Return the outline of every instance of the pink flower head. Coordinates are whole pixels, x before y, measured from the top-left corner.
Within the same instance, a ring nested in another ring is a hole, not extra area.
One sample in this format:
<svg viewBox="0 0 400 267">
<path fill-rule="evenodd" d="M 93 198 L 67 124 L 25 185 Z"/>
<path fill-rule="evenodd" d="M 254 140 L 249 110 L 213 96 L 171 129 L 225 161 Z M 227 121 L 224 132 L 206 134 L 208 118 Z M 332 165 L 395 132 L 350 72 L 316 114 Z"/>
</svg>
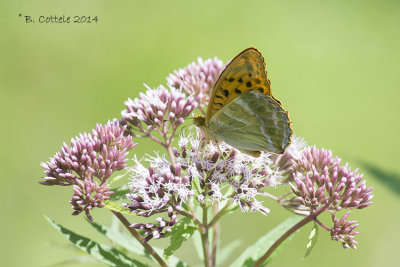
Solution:
<svg viewBox="0 0 400 267">
<path fill-rule="evenodd" d="M 350 248 L 357 249 L 356 245 L 358 242 L 354 240 L 354 236 L 359 233 L 353 230 L 359 225 L 354 221 L 348 221 L 347 218 L 350 213 L 351 212 L 348 212 L 342 216 L 343 217 L 339 220 L 334 213 L 335 212 L 331 212 L 334 224 L 330 231 L 331 236 L 332 240 L 339 241 L 341 242 L 344 248 Z"/>
<path fill-rule="evenodd" d="M 363 175 L 358 174 L 358 170 L 352 171 L 348 165 L 340 166 L 341 160 L 337 157 L 333 158 L 330 150 L 318 149 L 315 146 L 304 148 L 301 158 L 297 160 L 295 169 L 294 178 L 295 184 L 291 184 L 292 190 L 296 194 L 303 205 L 307 206 L 313 210 L 317 209 L 324 205 L 328 205 L 330 210 L 353 209 L 355 208 L 360 209 L 369 206 L 372 202 L 370 201 L 373 197 L 371 193 L 372 187 L 367 188 L 365 180 L 362 181 Z"/>
<path fill-rule="evenodd" d="M 167 136 L 168 132 L 172 129 L 173 131 L 177 129 L 177 127 L 183 123 L 185 118 L 190 115 L 190 114 L 197 105 L 192 96 L 187 97 L 180 89 L 176 89 L 172 86 L 169 90 L 162 86 L 155 89 L 148 88 L 147 93 L 140 93 L 139 97 L 133 100 L 129 98 L 126 102 L 125 100 L 126 110 L 121 111 L 123 124 L 127 125 L 129 133 L 135 136 L 139 133 L 149 136 L 151 131 L 156 130 L 163 136 Z"/>
<path fill-rule="evenodd" d="M 199 108 L 204 108 L 208 103 L 210 92 L 218 78 L 223 69 L 223 62 L 216 57 L 213 59 L 208 59 L 204 61 L 199 57 L 197 63 L 193 62 L 183 69 L 175 70 L 173 74 L 171 74 L 167 77 L 167 81 L 170 86 L 176 88 L 182 88 L 189 95 L 195 95 L 195 101 L 199 103 Z"/>
<path fill-rule="evenodd" d="M 118 121 L 109 121 L 105 126 L 97 124 L 95 129 L 93 129 L 91 134 L 84 133 L 74 139 L 71 140 L 71 146 L 67 146 L 65 143 L 59 152 L 47 162 L 41 164 L 46 175 L 40 183 L 44 185 L 51 185 L 74 186 L 74 196 L 71 202 L 75 210 L 74 216 L 85 209 L 89 218 L 88 211 L 94 207 L 102 207 L 102 201 L 108 199 L 108 195 L 112 194 L 106 184 L 106 180 L 110 177 L 113 172 L 124 169 L 126 165 L 128 151 L 137 145 L 133 143 L 131 136 L 124 136 L 125 127 L 121 127 Z M 97 178 L 99 182 L 94 182 L 94 178 Z M 97 194 L 92 195 L 93 191 Z"/>
</svg>

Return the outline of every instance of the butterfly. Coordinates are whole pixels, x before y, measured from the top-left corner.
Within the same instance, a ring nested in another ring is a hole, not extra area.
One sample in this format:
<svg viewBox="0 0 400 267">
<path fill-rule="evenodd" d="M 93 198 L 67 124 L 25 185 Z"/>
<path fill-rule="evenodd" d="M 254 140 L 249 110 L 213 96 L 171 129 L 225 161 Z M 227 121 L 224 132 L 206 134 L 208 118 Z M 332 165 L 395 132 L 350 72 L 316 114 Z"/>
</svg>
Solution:
<svg viewBox="0 0 400 267">
<path fill-rule="evenodd" d="M 241 52 L 228 64 L 220 75 L 212 91 L 210 99 L 205 117 L 196 115 L 193 122 L 203 133 L 207 138 L 216 142 L 223 141 L 245 153 L 258 158 L 263 150 L 275 153 L 282 154 L 291 141 L 291 137 L 293 133 L 290 127 L 291 123 L 288 116 L 288 112 L 283 109 L 280 102 L 272 96 L 271 88 L 271 84 L 266 72 L 264 59 L 260 52 L 255 48 L 248 48 Z"/>
</svg>

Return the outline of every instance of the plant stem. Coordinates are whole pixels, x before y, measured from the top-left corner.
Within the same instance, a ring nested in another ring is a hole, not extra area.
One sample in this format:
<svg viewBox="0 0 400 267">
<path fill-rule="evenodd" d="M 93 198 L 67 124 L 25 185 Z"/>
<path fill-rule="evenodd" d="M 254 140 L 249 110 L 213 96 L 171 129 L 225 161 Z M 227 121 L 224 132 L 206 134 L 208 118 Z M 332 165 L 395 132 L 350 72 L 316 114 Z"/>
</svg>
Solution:
<svg viewBox="0 0 400 267">
<path fill-rule="evenodd" d="M 262 257 L 258 260 L 255 262 L 254 267 L 262 266 L 262 265 L 275 250 L 275 249 L 279 247 L 279 245 L 293 233 L 311 221 L 312 221 L 321 213 L 326 210 L 326 208 L 330 205 L 328 204 L 319 209 L 313 213 L 312 213 L 299 222 L 293 226 L 288 230 L 277 240 L 275 242 Z"/>
<path fill-rule="evenodd" d="M 161 266 L 166 267 L 168 266 L 165 262 L 153 249 L 148 243 L 143 242 L 143 239 L 141 235 L 134 229 L 128 226 L 130 226 L 131 225 L 127 219 L 119 212 L 115 211 L 112 211 L 114 214 L 121 222 L 127 229 L 137 240 L 157 261 L 160 265 Z"/>
<path fill-rule="evenodd" d="M 331 229 L 325 225 L 316 218 L 313 220 L 323 228 L 329 232 L 330 232 Z"/>
<path fill-rule="evenodd" d="M 165 147 L 166 145 L 160 140 L 154 136 L 149 133 L 148 132 L 147 137 L 148 137 L 152 140 L 161 145 Z"/>
<path fill-rule="evenodd" d="M 213 235 L 212 252 L 212 266 L 216 266 L 217 247 L 218 243 L 219 235 L 219 222 L 216 222 L 213 228 Z M 213 208 L 213 213 L 214 217 L 217 213 L 218 215 L 218 205 L 215 205 Z"/>
<path fill-rule="evenodd" d="M 171 162 L 174 168 L 175 166 L 176 168 L 175 159 L 175 155 L 174 157 L 172 149 L 171 144 L 167 144 L 167 148 L 166 146 Z"/>
<path fill-rule="evenodd" d="M 209 228 L 212 227 L 220 218 L 223 214 L 224 210 L 230 206 L 232 204 L 233 200 L 229 200 L 223 208 L 216 214 L 208 225 L 205 225 Z"/>
<path fill-rule="evenodd" d="M 265 192 L 263 192 L 263 195 L 278 202 L 279 204 L 279 198 L 269 193 Z"/>
<path fill-rule="evenodd" d="M 204 228 L 203 224 L 196 218 L 192 215 L 184 211 L 178 210 L 177 209 L 173 207 L 174 209 L 177 213 L 189 218 L 192 220 L 201 227 Z"/>
<path fill-rule="evenodd" d="M 189 201 L 185 204 L 187 205 L 190 212 L 194 219 L 195 218 L 197 220 L 196 214 L 192 206 L 191 205 L 190 201 Z"/>
<path fill-rule="evenodd" d="M 207 220 L 207 209 L 205 205 L 203 208 L 203 225 L 205 225 L 203 234 L 202 232 L 201 235 L 203 249 L 203 253 L 204 261 L 206 267 L 210 267 L 212 266 L 210 263 L 210 253 L 208 233 Z"/>
</svg>

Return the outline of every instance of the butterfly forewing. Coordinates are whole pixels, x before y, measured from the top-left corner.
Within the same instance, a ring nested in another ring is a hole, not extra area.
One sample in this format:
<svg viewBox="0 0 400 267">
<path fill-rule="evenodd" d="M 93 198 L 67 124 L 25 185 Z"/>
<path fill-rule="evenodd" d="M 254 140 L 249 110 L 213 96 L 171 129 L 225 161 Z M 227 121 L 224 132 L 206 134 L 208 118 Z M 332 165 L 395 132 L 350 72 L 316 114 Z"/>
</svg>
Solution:
<svg viewBox="0 0 400 267">
<path fill-rule="evenodd" d="M 210 121 L 211 117 L 224 106 L 240 95 L 252 90 L 257 91 L 267 96 L 271 96 L 270 81 L 269 81 L 266 73 L 264 60 L 260 52 L 254 48 L 250 48 L 245 50 L 233 59 L 226 67 L 220 76 L 214 87 L 207 110 L 206 121 Z"/>
<path fill-rule="evenodd" d="M 275 99 L 257 91 L 249 91 L 234 99 L 220 110 L 211 118 L 209 127 L 216 135 L 227 143 L 237 148 L 250 151 L 264 151 L 266 150 L 277 153 L 283 153 L 290 142 L 292 131 L 290 128 L 290 121 L 287 113 Z"/>
</svg>

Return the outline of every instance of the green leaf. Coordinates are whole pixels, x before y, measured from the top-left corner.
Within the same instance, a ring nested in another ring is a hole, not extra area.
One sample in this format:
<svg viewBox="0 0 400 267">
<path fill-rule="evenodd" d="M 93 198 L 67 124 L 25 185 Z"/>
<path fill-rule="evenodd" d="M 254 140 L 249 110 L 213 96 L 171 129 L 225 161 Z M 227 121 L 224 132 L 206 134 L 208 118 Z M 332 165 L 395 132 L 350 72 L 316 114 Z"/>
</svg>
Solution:
<svg viewBox="0 0 400 267">
<path fill-rule="evenodd" d="M 178 223 L 173 226 L 172 230 L 173 231 L 167 235 L 171 237 L 170 240 L 170 244 L 164 251 L 164 257 L 168 258 L 178 249 L 179 249 L 183 242 L 189 239 L 197 229 L 197 228 L 191 219 L 187 218 L 182 218 Z"/>
<path fill-rule="evenodd" d="M 106 201 L 102 201 L 106 204 L 104 207 L 111 210 L 119 212 L 123 214 L 132 215 L 136 215 L 130 211 L 130 210 L 123 206 L 114 202 L 108 200 L 104 200 Z"/>
<path fill-rule="evenodd" d="M 222 266 L 231 255 L 232 251 L 233 251 L 240 246 L 241 242 L 242 244 L 241 240 L 235 240 L 230 243 L 226 245 L 222 248 L 218 254 L 217 259 L 217 266 Z"/>
<path fill-rule="evenodd" d="M 269 232 L 265 235 L 260 238 L 255 244 L 247 248 L 234 262 L 231 266 L 236 266 L 240 267 L 245 266 L 253 266 L 254 264 L 274 243 L 277 240 L 288 230 L 294 225 L 304 218 L 303 216 L 297 215 L 290 217 Z M 269 263 L 271 256 L 267 261 Z"/>
<path fill-rule="evenodd" d="M 136 260 L 130 258 L 123 253 L 116 249 L 98 243 L 90 239 L 83 236 L 79 235 L 64 227 L 57 223 L 48 217 L 46 215 L 45 217 L 52 226 L 69 240 L 77 247 L 83 251 L 84 251 L 98 260 L 111 266 L 134 266 L 143 267 L 147 266 L 147 265 Z"/>
<path fill-rule="evenodd" d="M 88 221 L 96 230 L 117 244 L 134 253 L 138 255 L 143 256 L 156 262 L 156 261 L 151 255 L 135 238 L 130 235 L 126 233 L 121 232 L 106 226 L 98 224 L 97 223 Z M 168 259 L 169 266 L 181 266 L 183 267 L 188 265 L 179 259 L 173 256 Z M 163 250 L 159 248 L 152 246 L 155 251 L 160 255 L 162 254 Z"/>
<path fill-rule="evenodd" d="M 307 242 L 306 249 L 307 247 L 305 255 L 303 259 L 304 259 L 310 254 L 318 239 L 318 225 L 315 223 L 314 222 L 314 226 L 310 234 L 308 244 Z"/>
<path fill-rule="evenodd" d="M 235 205 L 230 207 L 229 207 L 225 209 L 222 213 L 221 217 L 229 213 L 231 213 L 235 211 L 235 210 L 239 208 L 239 205 Z"/>
<path fill-rule="evenodd" d="M 110 185 L 120 180 L 124 177 L 129 173 L 129 171 L 125 171 L 123 174 L 116 176 L 110 179 L 109 178 L 108 185 Z"/>
<path fill-rule="evenodd" d="M 110 195 L 110 201 L 115 201 L 120 199 L 127 194 L 130 193 L 130 189 L 128 188 L 112 188 L 114 189 L 109 190 L 114 192 L 114 194 Z"/>
</svg>

